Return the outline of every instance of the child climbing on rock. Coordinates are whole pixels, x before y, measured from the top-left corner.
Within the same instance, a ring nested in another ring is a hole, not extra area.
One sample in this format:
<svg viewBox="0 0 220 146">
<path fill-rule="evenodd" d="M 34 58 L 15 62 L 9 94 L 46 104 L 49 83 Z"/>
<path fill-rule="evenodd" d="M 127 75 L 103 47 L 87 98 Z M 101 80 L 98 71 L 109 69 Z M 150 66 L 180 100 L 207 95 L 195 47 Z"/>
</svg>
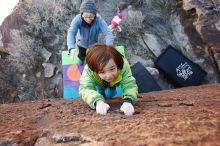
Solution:
<svg viewBox="0 0 220 146">
<path fill-rule="evenodd" d="M 99 44 L 93 44 L 89 49 L 86 56 L 86 60 L 87 64 L 84 69 L 84 70 L 80 79 L 80 86 L 79 90 L 81 98 L 93 109 L 95 109 L 98 114 L 106 115 L 110 107 L 104 100 L 110 99 L 117 94 L 116 87 L 120 85 L 123 91 L 123 97 L 121 101 L 121 105 L 120 110 L 126 115 L 133 115 L 135 111 L 133 105 L 137 100 L 137 95 L 138 91 L 136 81 L 131 72 L 130 66 L 126 59 L 124 58 L 122 54 L 117 51 L 115 47 L 111 45 Z"/>
</svg>

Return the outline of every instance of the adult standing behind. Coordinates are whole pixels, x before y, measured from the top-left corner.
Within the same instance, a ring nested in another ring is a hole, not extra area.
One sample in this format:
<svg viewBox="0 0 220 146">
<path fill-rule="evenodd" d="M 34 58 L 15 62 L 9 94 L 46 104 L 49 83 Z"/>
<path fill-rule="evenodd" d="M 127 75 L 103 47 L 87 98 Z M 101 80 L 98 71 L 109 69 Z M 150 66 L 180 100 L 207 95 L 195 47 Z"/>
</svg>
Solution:
<svg viewBox="0 0 220 146">
<path fill-rule="evenodd" d="M 71 25 L 68 31 L 67 36 L 67 44 L 71 59 L 73 59 L 76 45 L 77 44 L 79 51 L 78 57 L 80 60 L 79 64 L 83 64 L 85 60 L 86 53 L 86 49 L 91 45 L 98 42 L 98 36 L 101 31 L 104 35 L 105 42 L 108 46 L 113 44 L 113 37 L 112 33 L 108 27 L 108 26 L 104 19 L 98 14 L 97 15 L 97 10 L 95 4 L 93 0 L 84 0 L 81 5 L 80 8 L 80 14 L 76 15 L 74 19 L 72 20 Z"/>
</svg>

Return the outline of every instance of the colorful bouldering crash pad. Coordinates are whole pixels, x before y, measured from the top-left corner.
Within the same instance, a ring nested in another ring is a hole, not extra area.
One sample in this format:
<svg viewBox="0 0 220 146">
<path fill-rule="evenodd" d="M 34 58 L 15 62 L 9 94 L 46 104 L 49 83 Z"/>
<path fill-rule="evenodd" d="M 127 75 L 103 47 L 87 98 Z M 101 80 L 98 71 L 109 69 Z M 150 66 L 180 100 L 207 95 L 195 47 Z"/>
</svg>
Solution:
<svg viewBox="0 0 220 146">
<path fill-rule="evenodd" d="M 70 59 L 69 52 L 67 51 L 62 51 L 62 64 L 63 82 L 63 97 L 66 98 L 76 98 L 80 97 L 79 94 L 79 84 L 80 86 L 79 80 L 83 71 L 85 64 L 81 65 L 77 65 L 79 64 L 78 52 L 76 49 L 76 52 L 74 54 L 74 59 L 72 60 Z M 124 50 L 124 46 L 116 46 L 117 50 L 124 56 L 125 56 Z M 117 87 L 117 94 L 122 94 L 122 89 L 119 87 Z"/>
<path fill-rule="evenodd" d="M 79 61 L 79 60 L 78 56 L 77 58 L 78 52 L 77 50 L 74 55 L 74 59 L 72 60 L 70 59 L 69 52 L 67 51 L 62 51 L 62 59 L 63 83 L 63 97 L 66 98 L 75 98 L 79 97 L 79 91 L 78 93 L 79 85 L 79 80 L 85 65 L 86 64 L 80 65 L 78 65 Z"/>
</svg>

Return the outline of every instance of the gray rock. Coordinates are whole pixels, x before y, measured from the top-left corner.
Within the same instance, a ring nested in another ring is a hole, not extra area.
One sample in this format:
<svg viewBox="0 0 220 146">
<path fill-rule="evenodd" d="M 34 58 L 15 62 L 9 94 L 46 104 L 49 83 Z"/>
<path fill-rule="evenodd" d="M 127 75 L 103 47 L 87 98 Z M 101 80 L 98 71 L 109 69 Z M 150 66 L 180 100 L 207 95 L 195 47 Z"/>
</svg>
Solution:
<svg viewBox="0 0 220 146">
<path fill-rule="evenodd" d="M 0 35 L 0 47 L 3 47 L 2 36 L 1 32 Z"/>
<path fill-rule="evenodd" d="M 18 96 L 19 100 L 23 101 L 33 99 L 35 98 L 30 94 L 28 93 L 20 93 L 22 94 L 18 94 Z"/>
<path fill-rule="evenodd" d="M 0 140 L 0 146 L 16 146 L 18 145 L 10 140 Z"/>
<path fill-rule="evenodd" d="M 145 68 L 147 69 L 152 76 L 154 76 L 155 79 L 159 79 L 159 73 L 158 69 L 150 67 Z"/>
<path fill-rule="evenodd" d="M 69 133 L 71 134 L 56 134 L 52 136 L 52 139 L 57 143 L 63 143 L 73 141 L 80 141 L 81 136 L 79 134 L 73 133 Z"/>
<path fill-rule="evenodd" d="M 149 67 L 154 67 L 154 64 L 152 60 L 146 60 L 141 57 L 136 55 L 132 55 L 130 59 L 129 60 L 131 65 L 133 65 L 137 63 L 138 62 L 142 63 L 144 66 Z"/>
<path fill-rule="evenodd" d="M 184 35 L 184 29 L 180 22 L 180 20 L 179 16 L 173 15 L 171 17 L 171 22 L 170 20 L 171 24 L 173 33 L 175 37 L 175 38 L 179 44 L 183 47 L 186 47 L 188 44 L 189 39 L 188 38 L 186 35 L 185 33 Z"/>
<path fill-rule="evenodd" d="M 52 54 L 51 52 L 47 51 L 47 49 L 43 48 L 42 50 L 41 48 L 41 53 L 45 60 L 45 62 L 49 61 L 50 58 Z"/>
<path fill-rule="evenodd" d="M 42 65 L 44 68 L 44 77 L 49 78 L 53 76 L 54 75 L 54 71 L 56 66 L 50 63 L 43 63 Z"/>
<path fill-rule="evenodd" d="M 36 77 L 39 78 L 40 78 L 41 74 L 41 72 L 37 72 L 39 73 L 36 73 Z"/>
<path fill-rule="evenodd" d="M 144 38 L 144 40 L 148 47 L 151 51 L 151 53 L 152 51 L 154 55 L 158 57 L 161 53 L 161 51 L 163 48 L 158 41 L 157 37 L 155 35 L 151 34 L 145 33 Z"/>
</svg>

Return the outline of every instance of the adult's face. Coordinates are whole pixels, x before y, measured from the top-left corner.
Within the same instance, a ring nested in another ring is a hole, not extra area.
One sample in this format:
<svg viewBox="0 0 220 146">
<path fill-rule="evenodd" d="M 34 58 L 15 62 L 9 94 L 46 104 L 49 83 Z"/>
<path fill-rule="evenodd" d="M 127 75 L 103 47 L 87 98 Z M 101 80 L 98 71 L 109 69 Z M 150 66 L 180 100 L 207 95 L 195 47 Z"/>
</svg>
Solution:
<svg viewBox="0 0 220 146">
<path fill-rule="evenodd" d="M 88 12 L 83 12 L 82 16 L 84 20 L 85 21 L 89 24 L 91 24 L 95 17 L 96 16 L 92 13 Z"/>
</svg>

